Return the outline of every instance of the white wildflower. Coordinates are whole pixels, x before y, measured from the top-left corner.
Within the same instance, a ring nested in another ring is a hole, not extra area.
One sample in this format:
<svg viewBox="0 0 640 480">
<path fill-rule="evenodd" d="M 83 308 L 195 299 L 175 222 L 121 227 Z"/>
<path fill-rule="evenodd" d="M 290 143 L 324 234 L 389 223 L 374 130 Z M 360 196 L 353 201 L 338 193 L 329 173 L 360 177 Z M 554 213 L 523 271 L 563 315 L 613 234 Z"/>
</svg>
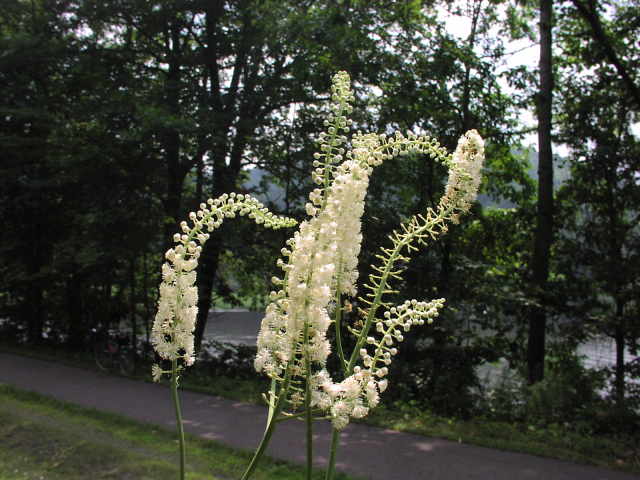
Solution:
<svg viewBox="0 0 640 480">
<path fill-rule="evenodd" d="M 484 142 L 476 130 L 470 130 L 459 139 L 457 147 L 453 155 L 452 164 L 449 170 L 449 178 L 445 190 L 445 194 L 440 204 L 453 202 L 459 205 L 461 209 L 466 210 L 475 199 L 481 180 L 481 171 L 484 160 Z"/>
<path fill-rule="evenodd" d="M 163 371 L 158 364 L 153 364 L 152 367 L 152 377 L 154 382 L 159 382 L 164 372 Z"/>
<path fill-rule="evenodd" d="M 319 186 L 310 193 L 305 209 L 310 218 L 300 224 L 299 229 L 287 243 L 277 264 L 284 272 L 284 277 L 273 282 L 280 290 L 271 294 L 258 338 L 255 367 L 281 383 L 285 372 L 293 377 L 307 377 L 295 384 L 309 382 L 311 389 L 311 406 L 329 412 L 335 429 L 343 429 L 352 417 L 361 418 L 379 403 L 379 395 L 388 388 L 388 368 L 397 352 L 395 344 L 404 341 L 403 333 L 414 327 L 432 322 L 443 305 L 443 298 L 429 302 L 408 301 L 384 313 L 384 320 L 378 322 L 376 312 L 381 304 L 363 300 L 361 310 L 367 318 L 365 325 L 352 330 L 358 337 L 358 349 L 362 366 L 353 366 L 354 358 L 348 362 L 345 380 L 335 383 L 324 368 L 331 349 L 326 333 L 332 323 L 330 317 L 342 295 L 355 296 L 359 274 L 357 269 L 362 240 L 361 225 L 365 197 L 373 167 L 392 157 L 412 153 L 424 153 L 450 166 L 448 185 L 437 210 L 430 209 L 423 215 L 416 215 L 391 237 L 395 251 L 383 248 L 379 257 L 388 269 L 394 262 L 409 260 L 401 252 L 416 249 L 415 243 L 423 243 L 446 231 L 446 221 L 455 221 L 460 212 L 467 210 L 477 193 L 484 154 L 483 141 L 475 130 L 466 133 L 461 139 L 452 158 L 433 140 L 410 133 L 406 136 L 398 132 L 391 136 L 358 133 L 352 137 L 351 149 L 345 148 L 346 137 L 339 132 L 349 130 L 350 121 L 345 117 L 351 110 L 349 102 L 353 99 L 348 76 L 343 71 L 333 78 L 331 114 L 326 122 L 327 130 L 319 135 L 320 150 L 314 154 L 312 179 Z M 379 275 L 370 276 L 369 296 L 378 299 L 390 290 L 384 279 Z"/>
<path fill-rule="evenodd" d="M 199 211 L 190 213 L 191 227 L 185 220 L 179 225 L 183 234 L 177 233 L 172 238 L 177 245 L 166 252 L 165 257 L 167 261 L 162 267 L 162 282 L 159 288 L 158 308 L 151 334 L 151 341 L 160 358 L 167 360 L 180 360 L 187 366 L 192 365 L 195 360 L 194 342 L 193 333 L 196 325 L 198 296 L 196 284 L 196 270 L 203 245 L 209 238 L 209 234 L 202 231 L 205 227 L 211 230 L 221 225 L 222 218 L 234 216 L 237 211 L 244 211 L 258 223 L 262 223 L 269 228 L 277 228 L 294 225 L 295 221 L 282 217 L 277 217 L 266 210 L 261 203 L 247 195 L 226 194 L 217 199 L 210 199 L 205 203 L 201 203 Z M 151 369 L 154 380 L 158 381 L 165 372 L 157 364 Z"/>
</svg>

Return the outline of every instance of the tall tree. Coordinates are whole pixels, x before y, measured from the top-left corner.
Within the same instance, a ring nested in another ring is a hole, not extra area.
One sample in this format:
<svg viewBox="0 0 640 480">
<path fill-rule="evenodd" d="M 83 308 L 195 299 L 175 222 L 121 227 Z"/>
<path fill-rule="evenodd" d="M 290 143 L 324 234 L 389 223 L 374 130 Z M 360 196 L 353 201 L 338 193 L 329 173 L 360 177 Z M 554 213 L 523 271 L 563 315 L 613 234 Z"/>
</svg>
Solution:
<svg viewBox="0 0 640 480">
<path fill-rule="evenodd" d="M 31 2 L 10 2 L 1 14 L 3 56 L 0 65 L 0 82 L 5 93 L 0 103 L 3 114 L 0 129 L 5 150 L 2 168 L 2 214 L 9 241 L 3 243 L 3 255 L 12 260 L 5 267 L 12 273 L 3 276 L 3 285 L 9 293 L 7 303 L 23 311 L 11 316 L 19 322 L 27 322 L 30 341 L 42 341 L 44 333 L 50 338 L 64 338 L 76 347 L 82 345 L 91 327 L 117 316 L 122 293 L 129 281 L 123 276 L 130 259 L 147 247 L 155 227 L 153 150 L 138 128 L 134 108 L 140 88 L 139 78 L 134 75 L 124 52 L 113 47 L 98 18 L 83 16 L 74 2 L 43 0 Z"/>
<path fill-rule="evenodd" d="M 536 303 L 529 311 L 529 328 L 527 361 L 528 367 L 528 381 L 532 384 L 542 380 L 544 375 L 546 328 L 545 296 L 549 274 L 549 260 L 553 238 L 553 218 L 554 214 L 553 191 L 552 115 L 553 72 L 552 67 L 552 34 L 553 12 L 552 0 L 539 0 L 539 36 L 540 47 L 539 68 L 539 89 L 537 94 L 538 142 L 538 192 L 536 225 L 533 254 L 531 261 L 532 281 Z"/>
<path fill-rule="evenodd" d="M 415 50 L 407 40 L 402 47 L 403 55 L 396 60 L 400 65 L 384 74 L 384 94 L 377 103 L 381 125 L 390 125 L 400 130 L 426 131 L 451 148 L 461 131 L 476 127 L 487 140 L 487 156 L 485 192 L 495 197 L 518 199 L 527 189 L 514 188 L 513 180 L 527 184 L 523 159 L 512 151 L 518 140 L 514 111 L 518 101 L 505 93 L 498 79 L 500 75 L 512 73 L 504 67 L 505 45 L 494 33 L 506 23 L 502 10 L 493 3 L 473 0 L 453 7 L 456 20 L 470 28 L 463 34 L 448 32 L 436 16 L 413 35 L 423 37 L 423 49 Z M 469 408 L 468 396 L 460 395 L 455 403 L 450 401 L 451 385 L 463 378 L 466 383 L 461 389 L 470 387 L 475 377 L 472 362 L 479 363 L 484 355 L 475 355 L 476 339 L 472 339 L 471 329 L 480 325 L 490 329 L 480 307 L 477 311 L 470 306 L 474 301 L 483 302 L 489 297 L 479 272 L 483 254 L 469 246 L 466 233 L 469 225 L 451 227 L 443 245 L 415 258 L 407 268 L 404 288 L 412 295 L 436 294 L 446 296 L 451 306 L 438 326 L 423 332 L 429 339 L 421 345 L 431 345 L 429 352 L 406 347 L 401 354 L 414 369 L 419 361 L 424 367 L 420 374 L 421 399 L 429 398 L 430 406 L 448 414 L 458 414 Z M 406 158 L 399 164 L 385 165 L 373 176 L 369 192 L 370 198 L 366 215 L 362 268 L 364 272 L 371 259 L 366 255 L 375 253 L 370 245 L 383 243 L 391 225 L 411 213 L 438 202 L 438 193 L 447 173 L 424 158 Z M 448 366 L 455 372 L 444 381 L 439 374 Z M 470 233 L 477 239 L 488 233 L 476 228 Z M 487 220 L 481 227 L 492 228 Z M 503 332 L 505 327 L 501 326 L 493 330 Z"/>
<path fill-rule="evenodd" d="M 244 168 L 256 162 L 252 150 L 257 131 L 277 139 L 283 129 L 272 119 L 285 118 L 288 105 L 314 103 L 326 87 L 331 74 L 338 69 L 348 69 L 355 79 L 366 83 L 381 70 L 384 59 L 398 55 L 386 46 L 398 44 L 386 32 L 404 28 L 419 10 L 418 3 L 396 8 L 363 2 L 283 2 L 279 1 L 149 2 L 140 0 L 126 4 L 87 2 L 87 11 L 96 10 L 111 25 L 110 32 L 117 44 L 125 44 L 131 39 L 140 69 L 156 79 L 153 88 L 148 91 L 147 104 L 140 107 L 148 121 L 148 131 L 160 147 L 166 180 L 165 196 L 166 238 L 177 229 L 177 220 L 204 195 L 215 196 L 237 188 Z M 205 328 L 220 256 L 224 248 L 226 235 L 224 229 L 213 237 L 201 260 L 198 322 L 195 341 L 200 342 Z M 184 198 L 185 181 L 194 171 L 197 179 L 196 195 Z"/>
<path fill-rule="evenodd" d="M 0 133 L 3 146 L 3 159 L 0 178 L 0 213 L 5 230 L 5 238 L 0 251 L 7 261 L 3 263 L 2 290 L 7 292 L 2 299 L 7 316 L 25 321 L 28 340 L 35 343 L 40 342 L 46 323 L 46 296 L 53 287 L 54 277 L 50 267 L 55 243 L 63 234 L 58 226 L 68 217 L 58 205 L 58 184 L 54 176 L 57 169 L 52 157 L 51 137 L 57 118 L 56 111 L 64 110 L 65 104 L 61 84 L 65 77 L 64 66 L 68 50 L 64 42 L 66 26 L 57 19 L 61 7 L 55 3 L 34 2 L 29 6 L 22 2 L 15 1 L 7 4 L 0 15 L 1 49 L 3 53 L 0 60 L 0 86 L 4 93 L 0 102 Z"/>
<path fill-rule="evenodd" d="M 565 220 L 562 238 L 563 252 L 569 261 L 564 261 L 563 270 L 579 288 L 571 302 L 582 312 L 590 333 L 609 336 L 615 341 L 614 397 L 619 408 L 626 406 L 628 364 L 625 359 L 625 350 L 637 350 L 640 333 L 638 318 L 638 306 L 640 259 L 640 190 L 637 173 L 640 169 L 640 141 L 631 128 L 639 120 L 638 109 L 626 83 L 620 81 L 620 73 L 598 41 L 589 32 L 590 26 L 568 15 L 563 22 L 560 42 L 565 54 L 559 64 L 562 77 L 560 129 L 561 138 L 571 149 L 571 177 L 563 192 L 563 216 Z M 640 24 L 628 21 L 629 17 L 638 19 L 639 6 L 624 5 L 611 11 L 610 26 L 618 43 L 629 45 L 620 56 L 620 62 L 635 71 L 640 64 L 640 50 L 632 40 L 640 34 Z"/>
</svg>

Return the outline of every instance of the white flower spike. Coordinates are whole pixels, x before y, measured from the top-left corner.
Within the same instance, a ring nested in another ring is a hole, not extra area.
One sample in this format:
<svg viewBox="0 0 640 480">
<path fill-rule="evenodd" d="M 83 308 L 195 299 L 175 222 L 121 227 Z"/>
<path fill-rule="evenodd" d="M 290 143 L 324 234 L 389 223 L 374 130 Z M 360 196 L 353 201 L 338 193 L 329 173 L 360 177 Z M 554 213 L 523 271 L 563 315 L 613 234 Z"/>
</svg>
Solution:
<svg viewBox="0 0 640 480">
<path fill-rule="evenodd" d="M 257 223 L 273 229 L 295 226 L 295 220 L 273 215 L 259 201 L 248 195 L 230 193 L 201 204 L 199 211 L 189 213 L 190 225 L 184 220 L 180 225 L 182 233 L 176 233 L 172 239 L 177 245 L 166 252 L 165 257 L 167 261 L 162 267 L 162 280 L 157 312 L 151 334 L 151 341 L 159 357 L 165 360 L 181 360 L 185 366 L 192 365 L 195 359 L 193 334 L 197 315 L 198 290 L 196 284 L 196 269 L 203 246 L 209 238 L 209 233 L 220 226 L 225 218 L 232 218 L 237 214 L 251 218 Z M 163 371 L 157 364 L 152 369 L 153 380 L 158 382 L 164 374 L 171 374 L 171 371 Z"/>
<path fill-rule="evenodd" d="M 386 312 L 384 320 L 377 320 L 377 310 L 388 305 L 381 299 L 389 290 L 388 283 L 399 276 L 400 269 L 395 264 L 409 259 L 406 255 L 417 249 L 416 244 L 423 244 L 446 231 L 446 223 L 457 221 L 459 214 L 468 210 L 476 195 L 484 156 L 483 141 L 476 131 L 466 132 L 452 157 L 433 139 L 409 133 L 406 137 L 398 132 L 392 136 L 356 133 L 351 139 L 351 149 L 347 149 L 345 133 L 349 131 L 351 123 L 347 118 L 353 98 L 347 73 L 339 72 L 333 80 L 331 113 L 326 121 L 327 131 L 320 135 L 320 151 L 315 154 L 313 181 L 320 186 L 311 192 L 306 208 L 309 219 L 301 223 L 277 264 L 284 270 L 284 278 L 273 281 L 280 289 L 272 292 L 259 335 L 255 368 L 281 383 L 287 378 L 301 387 L 308 383 L 310 399 L 307 406 L 327 413 L 338 430 L 347 425 L 350 417 L 361 418 L 379 402 L 379 396 L 387 387 L 388 366 L 398 349 L 392 345 L 403 341 L 403 334 L 413 326 L 432 322 L 444 304 L 444 298 L 426 302 L 409 301 Z M 362 316 L 366 318 L 363 328 L 350 330 L 358 337 L 356 349 L 348 360 L 344 358 L 340 341 L 339 320 L 332 320 L 331 315 L 340 315 L 340 298 L 356 296 L 358 275 L 357 268 L 362 239 L 361 222 L 369 179 L 374 167 L 391 158 L 413 153 L 426 155 L 449 166 L 449 181 L 437 210 L 415 216 L 392 235 L 392 248 L 383 248 L 379 256 L 383 265 L 373 267 L 376 272 L 364 287 L 368 292 L 360 299 Z M 342 382 L 334 382 L 324 367 L 332 348 L 327 339 L 328 328 L 336 323 L 337 352 L 346 368 Z M 294 409 L 301 405 L 301 401 L 288 401 Z M 372 326 L 382 337 L 370 335 Z M 301 392 L 292 388 L 296 396 Z"/>
</svg>

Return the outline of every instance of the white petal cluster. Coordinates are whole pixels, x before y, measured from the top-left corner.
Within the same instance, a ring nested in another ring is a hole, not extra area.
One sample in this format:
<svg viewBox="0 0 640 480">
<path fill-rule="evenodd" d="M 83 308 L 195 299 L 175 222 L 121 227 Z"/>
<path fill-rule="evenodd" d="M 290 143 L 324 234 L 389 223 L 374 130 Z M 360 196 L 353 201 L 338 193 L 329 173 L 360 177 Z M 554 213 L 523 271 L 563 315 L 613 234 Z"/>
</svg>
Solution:
<svg viewBox="0 0 640 480">
<path fill-rule="evenodd" d="M 407 301 L 385 312 L 384 319 L 376 321 L 375 328 L 378 337 L 371 336 L 367 338 L 367 346 L 362 348 L 359 353 L 364 367 L 356 366 L 352 375 L 339 383 L 334 383 L 327 372 L 323 370 L 313 377 L 312 384 L 316 389 L 312 398 L 312 405 L 324 410 L 329 410 L 334 427 L 340 430 L 348 424 L 350 417 L 359 418 L 366 416 L 369 410 L 379 403 L 379 395 L 385 391 L 388 385 L 387 376 L 388 368 L 398 351 L 394 344 L 404 341 L 403 333 L 409 332 L 412 326 L 418 326 L 433 322 L 444 304 L 445 299 L 437 299 L 430 302 Z"/>
<path fill-rule="evenodd" d="M 193 332 L 197 314 L 197 289 L 195 285 L 197 260 L 202 247 L 191 241 L 184 245 L 179 245 L 167 251 L 165 257 L 167 261 L 162 268 L 162 274 L 163 280 L 160 286 L 160 293 L 157 312 L 151 335 L 151 340 L 157 353 L 161 358 L 170 360 L 184 358 L 186 365 L 192 365 L 194 358 Z M 153 375 L 158 378 L 157 369 Z"/>
<path fill-rule="evenodd" d="M 324 366 L 331 349 L 325 334 L 330 324 L 329 309 L 340 280 L 340 291 L 355 294 L 355 283 L 357 279 L 357 262 L 362 240 L 361 227 L 361 218 L 364 212 L 364 201 L 371 171 L 366 157 L 348 158 L 336 168 L 334 180 L 326 197 L 324 208 L 313 210 L 314 216 L 301 224 L 299 230 L 289 242 L 291 250 L 284 249 L 283 254 L 290 257 L 288 264 L 280 263 L 285 272 L 287 280 L 285 289 L 271 293 L 274 300 L 267 308 L 258 339 L 258 351 L 254 368 L 270 375 L 279 375 L 288 361 L 294 358 L 306 325 L 309 336 L 307 348 L 312 361 Z"/>
<path fill-rule="evenodd" d="M 160 292 L 157 312 L 151 334 L 151 341 L 160 358 L 167 360 L 182 360 L 186 366 L 192 365 L 195 359 L 193 331 L 194 332 L 197 314 L 198 291 L 196 284 L 196 269 L 203 246 L 209 238 L 209 232 L 220 226 L 225 218 L 232 218 L 239 214 L 248 216 L 258 223 L 272 229 L 296 225 L 294 220 L 273 215 L 260 202 L 248 195 L 223 194 L 218 199 L 210 199 L 205 203 L 200 204 L 200 210 L 189 214 L 191 225 L 184 220 L 180 225 L 182 232 L 174 234 L 175 247 L 168 250 L 165 255 L 166 262 L 162 267 L 162 282 L 159 288 Z M 165 372 L 157 364 L 152 369 L 152 376 L 157 382 Z"/>
<path fill-rule="evenodd" d="M 364 210 L 364 202 L 372 169 L 393 156 L 417 152 L 444 156 L 437 142 L 410 133 L 407 138 L 398 132 L 389 138 L 383 135 L 357 133 L 352 139 L 352 147 L 343 160 L 341 152 L 333 156 L 343 162 L 331 170 L 332 182 L 324 189 L 318 188 L 311 192 L 306 208 L 311 217 L 308 221 L 302 222 L 298 231 L 282 251 L 283 256 L 290 258 L 287 263 L 279 259 L 278 265 L 284 270 L 286 281 L 276 278 L 273 283 L 285 285 L 282 290 L 271 292 L 272 303 L 268 305 L 257 341 L 258 350 L 254 365 L 257 371 L 275 377 L 280 376 L 289 361 L 300 361 L 299 353 L 305 325 L 309 328 L 310 338 L 306 347 L 312 360 L 323 366 L 331 350 L 325 334 L 330 323 L 329 310 L 337 289 L 343 294 L 355 296 L 358 277 L 357 264 L 362 241 L 361 220 Z M 334 135 L 334 140 L 330 139 L 320 147 L 334 146 L 340 152 L 343 140 Z M 316 173 L 316 183 L 323 183 L 320 167 Z M 345 126 L 344 120 L 339 116 L 333 119 Z M 324 175 L 332 162 L 326 161 Z"/>
<path fill-rule="evenodd" d="M 372 166 L 381 162 L 373 153 L 380 143 L 377 135 L 356 135 L 353 141 L 353 151 L 345 153 L 344 145 L 347 138 L 339 132 L 348 132 L 351 121 L 345 116 L 353 110 L 349 103 L 353 100 L 348 73 L 341 72 L 333 77 L 331 111 L 325 123 L 328 129 L 319 136 L 320 151 L 315 154 L 313 180 L 320 186 L 310 193 L 306 211 L 311 218 L 301 224 L 299 229 L 282 252 L 289 262 L 280 260 L 278 264 L 285 272 L 285 280 L 274 278 L 274 283 L 283 285 L 282 289 L 271 293 L 272 303 L 267 307 L 258 338 L 258 349 L 254 368 L 273 377 L 279 376 L 290 361 L 294 361 L 296 373 L 301 373 L 303 356 L 323 367 L 332 349 L 325 335 L 330 324 L 329 309 L 338 289 L 342 293 L 355 295 L 358 275 L 357 264 L 362 240 L 361 220 L 364 210 L 364 202 Z"/>
<path fill-rule="evenodd" d="M 398 350 L 394 346 L 412 326 L 432 322 L 444 304 L 444 298 L 427 302 L 409 301 L 386 312 L 383 320 L 375 320 L 381 294 L 389 291 L 386 283 L 391 277 L 397 279 L 400 270 L 393 268 L 394 262 L 410 260 L 401 251 L 417 250 L 415 243 L 424 244 L 446 230 L 446 222 L 456 220 L 459 213 L 468 209 L 476 194 L 484 155 L 483 141 L 475 131 L 466 132 L 452 158 L 434 139 L 409 133 L 406 137 L 397 131 L 393 136 L 356 133 L 351 140 L 351 149 L 346 151 L 347 138 L 339 132 L 349 132 L 351 121 L 345 116 L 352 111 L 349 102 L 353 100 L 347 73 L 341 72 L 333 79 L 331 112 L 325 122 L 328 130 L 319 135 L 320 150 L 314 156 L 312 180 L 319 186 L 311 192 L 305 209 L 309 217 L 281 251 L 285 258 L 277 261 L 284 272 L 284 279 L 274 277 L 273 283 L 281 288 L 272 292 L 259 335 L 255 369 L 287 385 L 293 377 L 296 388 L 283 387 L 282 393 L 294 410 L 303 403 L 301 386 L 307 381 L 310 388 L 310 407 L 328 412 L 336 429 L 344 429 L 351 417 L 360 418 L 379 403 L 379 396 L 387 387 L 388 366 Z M 357 264 L 362 241 L 361 224 L 367 187 L 373 167 L 388 159 L 413 153 L 426 154 L 450 167 L 449 183 L 438 210 L 428 209 L 426 216 L 417 215 L 390 236 L 394 249 L 382 249 L 383 267 L 372 266 L 377 274 L 370 276 L 367 297 L 361 298 L 367 324 L 359 330 L 351 329 L 358 337 L 359 351 L 353 353 L 345 371 L 346 379 L 335 383 L 324 367 L 332 349 L 326 337 L 336 297 L 356 295 L 358 277 Z M 354 365 L 360 353 L 361 366 Z"/>
<path fill-rule="evenodd" d="M 476 130 L 470 130 L 463 135 L 459 140 L 451 162 L 448 181 L 441 204 L 452 202 L 458 205 L 461 210 L 467 210 L 476 197 L 481 180 L 481 171 L 484 160 L 484 142 Z"/>
</svg>

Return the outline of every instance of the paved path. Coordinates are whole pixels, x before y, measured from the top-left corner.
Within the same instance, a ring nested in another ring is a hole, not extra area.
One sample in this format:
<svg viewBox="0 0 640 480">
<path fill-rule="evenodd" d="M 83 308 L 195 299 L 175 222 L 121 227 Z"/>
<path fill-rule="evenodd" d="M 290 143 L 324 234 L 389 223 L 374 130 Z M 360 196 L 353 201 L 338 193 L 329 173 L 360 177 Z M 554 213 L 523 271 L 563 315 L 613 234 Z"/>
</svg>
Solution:
<svg viewBox="0 0 640 480">
<path fill-rule="evenodd" d="M 350 424 L 343 433 L 337 463 L 339 470 L 371 480 L 637 480 L 638 476 L 517 453 L 506 452 L 355 424 Z M 161 385 L 139 382 L 39 360 L 0 353 L 0 382 L 54 397 L 68 402 L 121 414 L 139 420 L 174 429 L 172 406 L 168 389 Z M 252 449 L 256 446 L 263 431 L 266 414 L 265 408 L 191 392 L 182 392 L 186 431 L 239 448 Z M 267 453 L 274 457 L 300 463 L 304 463 L 303 424 L 297 421 L 288 421 L 279 425 Z M 329 424 L 316 424 L 315 441 L 317 467 L 326 464 L 330 432 Z"/>
</svg>

